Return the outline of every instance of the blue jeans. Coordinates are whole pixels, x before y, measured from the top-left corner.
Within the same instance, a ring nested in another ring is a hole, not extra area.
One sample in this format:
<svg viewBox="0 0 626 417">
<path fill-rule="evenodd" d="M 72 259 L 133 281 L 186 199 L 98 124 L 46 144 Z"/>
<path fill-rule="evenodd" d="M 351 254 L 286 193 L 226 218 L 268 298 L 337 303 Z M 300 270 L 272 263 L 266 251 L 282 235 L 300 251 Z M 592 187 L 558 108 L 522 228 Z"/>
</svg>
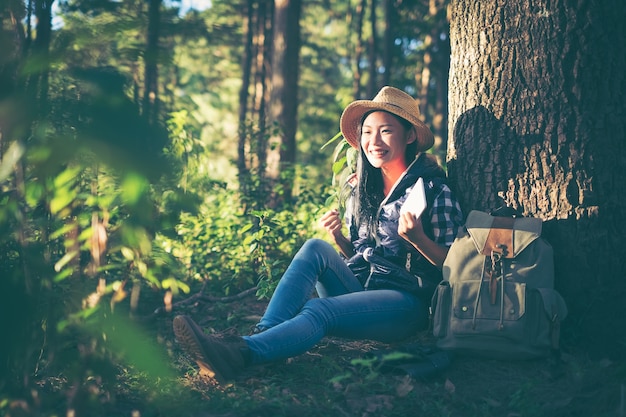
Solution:
<svg viewBox="0 0 626 417">
<path fill-rule="evenodd" d="M 428 325 L 427 305 L 415 295 L 395 290 L 372 290 L 366 291 L 332 245 L 320 239 L 311 239 L 302 246 L 281 278 L 264 314 L 257 326 L 265 331 L 244 338 L 252 353 L 252 364 L 259 364 L 292 357 L 306 352 L 327 335 L 353 339 L 367 339 L 389 342 L 401 340 L 411 336 Z M 320 297 L 312 297 L 315 289 Z"/>
</svg>

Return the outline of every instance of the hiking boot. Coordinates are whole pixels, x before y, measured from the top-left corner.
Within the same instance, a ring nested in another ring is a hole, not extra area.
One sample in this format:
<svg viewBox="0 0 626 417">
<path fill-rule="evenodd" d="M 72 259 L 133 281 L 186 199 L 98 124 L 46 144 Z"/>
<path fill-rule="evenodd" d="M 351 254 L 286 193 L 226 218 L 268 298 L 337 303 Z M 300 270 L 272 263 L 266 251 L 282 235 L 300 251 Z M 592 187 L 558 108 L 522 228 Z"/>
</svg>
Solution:
<svg viewBox="0 0 626 417">
<path fill-rule="evenodd" d="M 200 373 L 215 379 L 221 385 L 236 378 L 244 369 L 246 365 L 246 355 L 249 354 L 249 349 L 243 339 L 236 343 L 227 343 L 215 337 L 204 334 L 201 328 L 188 316 L 176 316 L 173 321 L 173 327 L 176 338 L 189 356 L 196 362 L 200 369 Z"/>
</svg>

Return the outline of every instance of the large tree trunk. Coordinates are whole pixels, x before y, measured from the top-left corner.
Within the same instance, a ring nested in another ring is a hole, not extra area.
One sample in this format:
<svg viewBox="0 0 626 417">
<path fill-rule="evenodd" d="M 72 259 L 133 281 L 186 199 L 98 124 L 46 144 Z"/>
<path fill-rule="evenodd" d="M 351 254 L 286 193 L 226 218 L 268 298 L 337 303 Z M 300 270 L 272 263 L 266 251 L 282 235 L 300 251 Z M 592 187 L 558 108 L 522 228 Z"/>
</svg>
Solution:
<svg viewBox="0 0 626 417">
<path fill-rule="evenodd" d="M 276 207 L 283 201 L 288 202 L 291 198 L 292 194 L 296 153 L 297 109 L 299 55 L 300 47 L 300 22 L 301 0 L 276 0 L 274 13 L 272 73 L 270 108 L 270 120 L 277 125 L 278 131 L 272 133 L 268 150 L 267 175 L 273 184 L 280 184 L 280 187 L 272 186 L 273 192 L 269 205 Z"/>
<path fill-rule="evenodd" d="M 626 234 L 626 146 L 624 139 L 626 112 L 623 97 L 626 67 L 625 54 L 624 8 L 621 0 L 552 2 L 454 0 L 451 5 L 451 66 L 449 88 L 450 105 L 448 163 L 451 182 L 460 196 L 464 210 L 495 208 L 505 202 L 528 215 L 546 220 L 544 233 L 554 247 L 558 289 L 563 293 L 570 308 L 570 316 L 564 325 L 569 341 L 603 352 L 621 353 L 626 345 L 626 283 L 626 247 L 620 239 Z"/>
</svg>

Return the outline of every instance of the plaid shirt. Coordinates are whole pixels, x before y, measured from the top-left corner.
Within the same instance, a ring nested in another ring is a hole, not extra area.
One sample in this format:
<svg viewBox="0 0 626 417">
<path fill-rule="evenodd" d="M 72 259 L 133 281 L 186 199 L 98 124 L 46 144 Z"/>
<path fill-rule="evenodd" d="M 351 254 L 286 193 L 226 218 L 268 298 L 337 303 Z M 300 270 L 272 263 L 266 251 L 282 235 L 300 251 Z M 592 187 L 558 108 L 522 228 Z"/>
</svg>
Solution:
<svg viewBox="0 0 626 417">
<path fill-rule="evenodd" d="M 347 221 L 355 251 L 361 253 L 368 248 L 374 248 L 376 253 L 403 267 L 407 265 L 412 272 L 421 276 L 438 274 L 431 279 L 438 280 L 439 273 L 417 250 L 404 239 L 398 235 L 398 225 L 401 208 L 419 177 L 424 178 L 424 186 L 426 194 L 427 208 L 421 216 L 424 232 L 435 242 L 440 245 L 449 247 L 453 242 L 463 224 L 463 216 L 459 203 L 446 183 L 445 173 L 438 164 L 422 153 L 409 167 L 380 206 L 378 213 L 377 237 L 373 238 L 369 235 L 365 227 L 356 227 L 348 217 Z"/>
<path fill-rule="evenodd" d="M 463 224 L 463 215 L 459 203 L 448 186 L 441 181 L 437 181 L 438 184 L 433 183 L 436 181 L 429 181 L 424 187 L 430 186 L 435 195 L 430 213 L 430 223 L 432 226 L 432 239 L 441 246 L 451 246 L 459 231 Z"/>
</svg>

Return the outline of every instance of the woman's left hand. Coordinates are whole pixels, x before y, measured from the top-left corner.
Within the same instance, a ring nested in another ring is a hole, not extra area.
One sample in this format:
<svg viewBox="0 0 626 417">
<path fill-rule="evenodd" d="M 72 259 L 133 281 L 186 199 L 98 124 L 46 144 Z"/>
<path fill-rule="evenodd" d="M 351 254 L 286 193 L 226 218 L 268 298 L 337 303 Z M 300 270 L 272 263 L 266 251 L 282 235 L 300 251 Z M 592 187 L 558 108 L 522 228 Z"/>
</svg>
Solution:
<svg viewBox="0 0 626 417">
<path fill-rule="evenodd" d="M 421 218 L 417 218 L 412 214 L 408 212 L 405 212 L 400 215 L 398 226 L 398 234 L 418 248 L 420 244 L 426 236 L 422 225 Z"/>
<path fill-rule="evenodd" d="M 413 214 L 407 212 L 400 215 L 398 226 L 398 234 L 410 243 L 414 247 L 427 259 L 436 267 L 441 268 L 448 252 L 448 248 L 437 244 L 426 235 L 423 228 L 422 222 L 420 218 L 416 218 Z"/>
</svg>

